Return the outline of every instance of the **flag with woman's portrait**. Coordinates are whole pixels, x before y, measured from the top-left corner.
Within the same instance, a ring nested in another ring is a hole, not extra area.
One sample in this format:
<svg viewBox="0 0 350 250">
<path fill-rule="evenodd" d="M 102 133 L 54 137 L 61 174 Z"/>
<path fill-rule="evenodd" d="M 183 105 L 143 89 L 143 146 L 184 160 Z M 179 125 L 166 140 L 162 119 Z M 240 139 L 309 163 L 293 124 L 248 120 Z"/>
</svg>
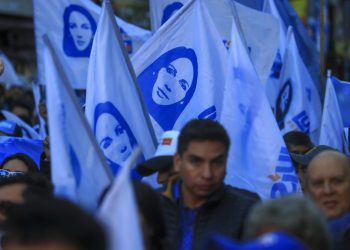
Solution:
<svg viewBox="0 0 350 250">
<path fill-rule="evenodd" d="M 226 71 L 226 63 L 227 51 L 203 2 L 204 1 L 189 1 L 151 37 L 132 58 L 134 69 L 158 138 L 167 130 L 180 130 L 185 123 L 194 118 L 217 120 L 221 107 Z"/>
<path fill-rule="evenodd" d="M 85 113 L 91 127 L 99 145 L 102 150 L 113 173 L 116 175 L 124 164 L 129 158 L 137 147 L 140 147 L 142 151 L 139 161 L 143 161 L 149 157 L 153 156 L 157 142 L 153 132 L 153 128 L 149 119 L 148 112 L 143 104 L 141 94 L 138 90 L 130 60 L 122 45 L 122 39 L 110 5 L 106 3 L 101 14 L 93 43 L 89 65 L 87 85 L 87 92 Z M 137 174 L 136 169 L 131 171 L 134 178 L 141 178 Z"/>
<path fill-rule="evenodd" d="M 43 59 L 43 50 L 44 46 L 42 38 L 43 34 L 50 34 L 56 44 L 58 55 L 71 71 L 66 73 L 73 88 L 80 89 L 86 89 L 87 68 L 93 40 L 96 30 L 101 10 L 99 6 L 95 5 L 92 1 L 76 0 L 45 1 L 41 0 L 33 0 L 34 11 L 34 16 L 35 34 L 38 65 L 38 76 L 40 84 L 45 84 L 51 79 L 45 79 L 44 75 L 45 69 L 45 65 Z M 133 55 L 137 50 L 150 36 L 150 31 L 148 31 L 126 22 L 116 16 L 123 38 L 123 42 L 129 53 L 129 55 Z"/>
</svg>

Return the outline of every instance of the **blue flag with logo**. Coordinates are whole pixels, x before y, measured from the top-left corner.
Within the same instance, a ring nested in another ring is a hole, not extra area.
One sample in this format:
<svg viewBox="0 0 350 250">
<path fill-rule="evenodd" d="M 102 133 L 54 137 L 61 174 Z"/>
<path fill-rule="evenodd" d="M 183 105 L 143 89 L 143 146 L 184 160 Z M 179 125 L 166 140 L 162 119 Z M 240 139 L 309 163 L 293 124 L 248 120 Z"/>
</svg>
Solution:
<svg viewBox="0 0 350 250">
<path fill-rule="evenodd" d="M 344 153 L 348 153 L 348 141 L 344 132 L 344 127 L 341 113 L 336 93 L 333 84 L 336 80 L 336 78 L 329 76 L 327 80 L 327 84 L 325 93 L 325 97 L 323 109 L 321 127 L 320 131 L 319 144 L 326 145 L 335 148 Z"/>
<path fill-rule="evenodd" d="M 245 6 L 234 1 L 216 0 L 201 0 L 207 9 L 220 35 L 222 41 L 228 49 L 231 43 L 231 24 L 233 16 L 240 20 L 240 27 L 239 31 L 244 37 L 245 44 L 249 49 L 253 64 L 261 81 L 265 83 L 270 72 L 278 45 L 278 21 L 270 15 Z M 189 0 L 150 0 L 150 8 L 151 24 L 153 32 L 154 32 L 184 6 Z M 255 1 L 248 1 L 244 0 L 238 2 L 244 2 L 250 6 Z"/>
<path fill-rule="evenodd" d="M 349 82 L 341 81 L 336 78 L 332 76 L 331 78 L 336 94 L 338 101 L 339 106 L 342 117 L 343 123 L 344 123 L 344 127 L 350 127 L 350 84 Z"/>
<path fill-rule="evenodd" d="M 299 54 L 297 46 L 294 37 L 293 29 L 291 27 L 288 32 L 286 49 L 282 68 L 281 72 L 280 85 L 275 107 L 275 114 L 279 127 L 283 134 L 293 130 L 297 130 L 310 135 L 315 140 L 314 134 L 317 134 L 321 120 L 321 102 L 319 94 Z"/>
<path fill-rule="evenodd" d="M 68 0 L 52 1 L 34 0 L 33 3 L 36 46 L 38 65 L 38 76 L 40 84 L 46 84 L 50 79 L 44 77 L 46 66 L 43 60 L 43 46 L 42 36 L 47 33 L 57 42 L 57 52 L 60 57 L 62 62 L 67 65 L 70 70 L 66 74 L 74 88 L 79 89 L 86 89 L 86 83 L 89 57 L 91 51 L 93 39 L 96 31 L 101 8 L 91 1 L 85 0 Z M 142 44 L 151 36 L 151 32 L 128 23 L 117 17 L 116 18 L 118 23 L 123 37 L 123 42 L 130 55 L 133 55 Z"/>
<path fill-rule="evenodd" d="M 109 4 L 105 4 L 100 17 L 94 40 L 90 59 L 88 76 L 86 106 L 85 113 L 99 145 L 103 152 L 114 174 L 116 174 L 125 161 L 128 159 L 137 146 L 141 146 L 142 152 L 141 162 L 154 155 L 156 143 L 156 139 L 148 113 L 144 106 L 141 94 L 138 89 L 139 87 L 136 83 L 136 79 L 128 57 L 120 43 L 120 35 L 114 18 L 112 10 Z"/>
<path fill-rule="evenodd" d="M 232 29 L 232 41 L 236 41 L 231 45 L 228 66 L 228 71 L 224 94 L 223 105 L 223 110 L 219 120 L 225 127 L 229 134 L 232 144 L 230 148 L 227 168 L 226 183 L 256 192 L 263 199 L 275 198 L 279 196 L 297 192 L 300 190 L 300 185 L 290 158 L 289 154 L 269 105 L 261 83 L 251 62 L 249 56 L 237 31 L 236 22 L 233 22 Z"/>
<path fill-rule="evenodd" d="M 135 55 L 132 59 L 136 73 L 158 140 L 165 130 L 180 130 L 185 123 L 194 118 L 217 120 L 222 108 L 223 88 L 226 72 L 225 61 L 226 63 L 227 52 L 213 23 L 202 1 L 190 1 L 177 12 L 174 17 L 167 21 Z"/>
<path fill-rule="evenodd" d="M 103 155 L 98 146 L 74 93 L 64 73 L 63 65 L 57 56 L 56 48 L 47 35 L 44 40 L 45 48 L 44 60 L 47 67 L 47 75 L 51 80 L 46 86 L 47 105 L 49 116 L 50 138 L 51 170 L 52 180 L 54 184 L 56 195 L 65 197 L 74 201 L 90 211 L 94 211 L 97 207 L 97 203 L 101 194 L 107 186 L 111 183 L 112 177 Z"/>
</svg>

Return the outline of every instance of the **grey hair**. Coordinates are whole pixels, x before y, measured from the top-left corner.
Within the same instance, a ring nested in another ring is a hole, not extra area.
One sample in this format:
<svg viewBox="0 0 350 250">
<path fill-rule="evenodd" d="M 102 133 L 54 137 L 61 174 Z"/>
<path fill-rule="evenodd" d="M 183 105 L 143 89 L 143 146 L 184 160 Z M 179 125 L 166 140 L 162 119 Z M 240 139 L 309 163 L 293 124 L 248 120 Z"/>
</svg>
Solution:
<svg viewBox="0 0 350 250">
<path fill-rule="evenodd" d="M 326 218 L 319 208 L 308 198 L 297 195 L 279 198 L 275 200 L 270 200 L 255 206 L 247 218 L 244 235 L 245 239 L 251 239 L 256 238 L 259 234 L 273 230 L 285 232 L 295 237 L 312 250 L 325 250 L 329 249 L 330 244 Z"/>
</svg>

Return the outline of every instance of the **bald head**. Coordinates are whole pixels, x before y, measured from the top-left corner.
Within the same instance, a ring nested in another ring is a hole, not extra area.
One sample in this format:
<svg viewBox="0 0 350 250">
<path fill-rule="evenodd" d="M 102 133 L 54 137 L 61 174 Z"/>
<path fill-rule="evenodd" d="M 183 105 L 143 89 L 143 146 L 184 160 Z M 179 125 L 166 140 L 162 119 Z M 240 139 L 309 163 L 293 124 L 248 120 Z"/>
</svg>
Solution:
<svg viewBox="0 0 350 250">
<path fill-rule="evenodd" d="M 350 212 L 350 166 L 349 159 L 342 153 L 335 151 L 327 151 L 322 152 L 313 158 L 307 168 L 306 187 L 306 191 L 321 209 L 324 211 L 328 218 L 335 218 L 340 216 L 347 212 Z"/>
</svg>

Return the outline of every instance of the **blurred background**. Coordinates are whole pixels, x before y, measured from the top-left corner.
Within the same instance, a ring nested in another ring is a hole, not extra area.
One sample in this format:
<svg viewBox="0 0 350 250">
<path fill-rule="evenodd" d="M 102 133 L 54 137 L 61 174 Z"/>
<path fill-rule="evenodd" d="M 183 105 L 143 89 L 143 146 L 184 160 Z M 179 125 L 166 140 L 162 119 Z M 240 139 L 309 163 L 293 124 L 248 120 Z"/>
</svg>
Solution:
<svg viewBox="0 0 350 250">
<path fill-rule="evenodd" d="M 33 19 L 32 0 L 0 0 L 0 49 L 11 61 L 23 81 L 30 82 L 36 77 L 36 60 Z M 331 69 L 334 75 L 343 80 L 350 81 L 350 0 L 325 0 L 325 29 L 326 44 L 325 42 L 326 69 Z M 129 22 L 150 30 L 149 10 L 148 0 L 111 0 L 116 15 Z M 310 35 L 317 45 L 319 42 L 319 28 L 320 0 L 289 0 L 301 18 Z M 94 0 L 95 3 L 101 4 L 102 0 Z"/>
</svg>

